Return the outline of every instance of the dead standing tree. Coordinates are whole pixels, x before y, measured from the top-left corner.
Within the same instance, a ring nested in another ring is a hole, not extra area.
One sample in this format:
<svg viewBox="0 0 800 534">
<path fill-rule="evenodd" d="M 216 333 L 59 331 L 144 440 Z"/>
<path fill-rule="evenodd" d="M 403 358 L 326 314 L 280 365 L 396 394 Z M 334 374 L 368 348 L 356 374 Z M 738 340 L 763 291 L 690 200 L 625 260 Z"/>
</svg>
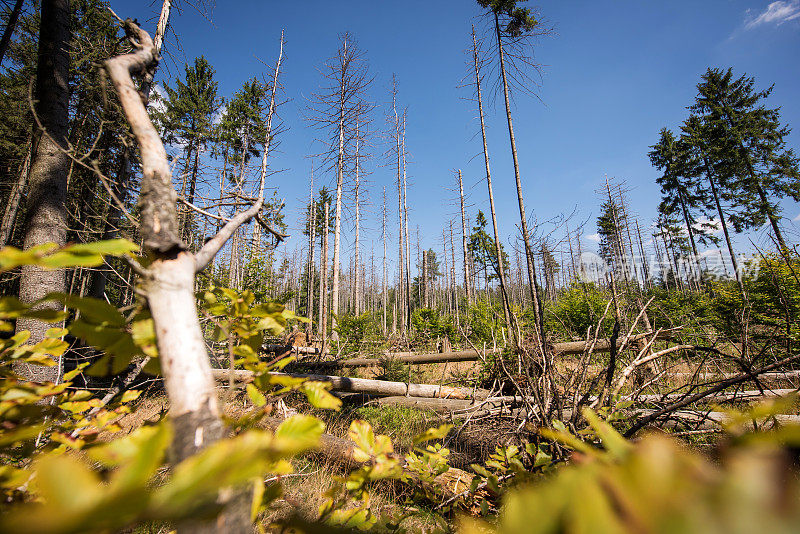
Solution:
<svg viewBox="0 0 800 534">
<path fill-rule="evenodd" d="M 495 39 L 495 47 L 487 52 L 493 61 L 503 93 L 510 145 L 512 155 L 522 234 L 527 264 L 529 288 L 533 304 L 539 349 L 543 353 L 546 348 L 543 317 L 541 304 L 537 290 L 535 259 L 524 205 L 519 162 L 511 110 L 511 88 L 530 94 L 535 84 L 530 72 L 538 72 L 538 67 L 533 60 L 532 47 L 538 37 L 548 33 L 533 16 L 529 9 L 517 7 L 517 0 L 478 0 L 479 5 L 487 9 L 491 30 Z"/>
<path fill-rule="evenodd" d="M 478 107 L 487 184 L 493 230 L 495 253 L 497 258 L 502 258 L 502 252 L 498 229 L 490 167 L 490 163 L 484 117 L 482 93 L 481 56 L 473 25 L 472 32 L 472 40 L 473 44 L 472 53 L 474 75 L 475 97 Z M 516 339 L 516 328 L 512 327 L 509 296 L 507 290 L 504 261 L 498 260 L 498 275 L 503 305 L 505 325 Z"/>
<path fill-rule="evenodd" d="M 364 122 L 363 116 L 371 109 L 371 105 L 366 101 L 365 94 L 372 81 L 368 74 L 368 65 L 365 59 L 365 54 L 349 34 L 340 35 L 340 46 L 336 55 L 323 65 L 322 74 L 327 83 L 311 100 L 309 119 L 315 127 L 323 132 L 322 142 L 325 147 L 323 154 L 323 162 L 336 171 L 336 205 L 334 215 L 334 243 L 332 265 L 332 288 L 331 317 L 335 328 L 339 309 L 339 294 L 342 200 L 346 170 L 357 158 L 358 150 L 350 152 L 350 146 L 359 142 L 358 124 Z"/>
<path fill-rule="evenodd" d="M 170 403 L 170 414 L 175 434 L 172 447 L 176 461 L 184 460 L 224 436 L 225 430 L 221 416 L 208 354 L 197 313 L 194 289 L 196 275 L 205 269 L 235 231 L 243 224 L 258 216 L 264 204 L 264 175 L 262 171 L 259 195 L 250 207 L 229 219 L 215 236 L 208 241 L 195 255 L 189 252 L 179 236 L 176 202 L 177 198 L 164 146 L 149 116 L 132 78 L 134 74 L 148 74 L 160 60 L 150 35 L 129 19 L 122 24 L 134 48 L 132 53 L 112 58 L 105 62 L 105 69 L 116 90 L 128 122 L 139 145 L 142 167 L 140 205 L 140 229 L 144 250 L 151 262 L 147 268 L 137 267 L 143 291 L 153 318 L 162 370 Z M 242 531 L 250 527 L 248 513 L 223 513 L 211 529 L 217 531 Z M 286 237 L 266 227 L 268 231 L 281 238 Z M 282 55 L 282 51 L 276 66 L 278 72 Z"/>
</svg>

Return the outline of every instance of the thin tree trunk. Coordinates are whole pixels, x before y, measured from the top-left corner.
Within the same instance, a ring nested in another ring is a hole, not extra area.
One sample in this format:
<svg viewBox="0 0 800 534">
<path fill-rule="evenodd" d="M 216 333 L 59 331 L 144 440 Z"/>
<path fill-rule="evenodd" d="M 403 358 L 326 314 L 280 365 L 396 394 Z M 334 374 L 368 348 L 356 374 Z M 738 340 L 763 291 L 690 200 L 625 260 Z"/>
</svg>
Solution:
<svg viewBox="0 0 800 534">
<path fill-rule="evenodd" d="M 306 315 L 309 320 L 313 320 L 314 314 L 313 306 L 314 294 L 314 271 L 315 267 L 314 262 L 315 235 L 316 223 L 316 212 L 314 198 L 314 188 L 313 165 L 310 180 L 310 198 L 308 214 L 309 236 L 309 245 L 307 269 L 307 294 L 306 298 L 307 306 Z M 306 328 L 309 340 L 313 331 L 313 327 L 310 322 Z"/>
<path fill-rule="evenodd" d="M 528 271 L 529 284 L 534 310 L 534 315 L 537 326 L 539 348 L 543 353 L 546 349 L 546 342 L 542 309 L 536 285 L 536 272 L 533 253 L 524 205 L 519 165 L 510 106 L 510 99 L 508 83 L 506 75 L 504 53 L 498 16 L 495 12 L 495 31 L 497 40 L 500 63 L 500 70 L 504 95 L 505 108 L 514 169 L 523 241 L 525 248 Z"/>
<path fill-rule="evenodd" d="M 360 204 L 359 147 L 359 130 L 358 123 L 356 123 L 356 138 L 355 161 L 355 248 L 354 255 L 355 269 L 354 292 L 354 313 L 357 317 L 361 312 L 361 287 L 360 264 Z"/>
<path fill-rule="evenodd" d="M 402 170 L 403 192 L 403 208 L 404 228 L 406 248 L 405 290 L 406 302 L 406 324 L 410 326 L 411 312 L 410 271 L 411 260 L 410 257 L 410 247 L 408 223 L 407 192 L 406 160 L 405 155 L 405 113 L 404 111 L 401 149 L 403 172 Z"/>
<path fill-rule="evenodd" d="M 490 166 L 482 101 L 481 80 L 479 64 L 478 50 L 474 25 L 472 29 L 473 49 L 473 62 L 477 95 L 477 99 L 481 131 L 487 184 L 490 204 L 495 250 L 498 263 L 498 274 L 503 306 L 504 316 L 506 326 L 515 338 L 516 329 L 512 326 L 509 300 L 506 288 L 505 271 L 500 242 L 492 185 Z"/>
<path fill-rule="evenodd" d="M 341 106 L 339 121 L 339 142 L 337 166 L 336 214 L 335 212 L 334 235 L 334 246 L 332 268 L 332 274 L 333 278 L 332 287 L 332 298 L 331 311 L 333 332 L 332 333 L 332 339 L 336 340 L 338 335 L 335 329 L 337 322 L 337 318 L 339 311 L 339 274 L 341 226 L 342 191 L 344 178 L 343 174 L 344 156 L 344 108 Z"/>
<path fill-rule="evenodd" d="M 322 338 L 323 350 L 324 350 L 327 339 L 328 305 L 328 285 L 327 280 L 328 276 L 327 267 L 328 260 L 329 222 L 329 202 L 325 202 L 324 209 L 323 247 L 322 250 L 322 272 L 320 282 L 321 287 L 320 292 L 320 333 Z"/>
<path fill-rule="evenodd" d="M 741 291 L 744 296 L 745 292 L 743 284 L 741 279 L 736 258 L 729 233 L 716 186 L 708 161 L 704 157 L 704 162 L 707 179 L 711 188 L 720 221 L 731 260 L 735 278 L 739 285 Z"/>
<path fill-rule="evenodd" d="M 1 65 L 11 40 L 22 7 L 25 0 L 17 0 L 11 12 L 1 40 L 0 41 L 0 65 Z"/>
<path fill-rule="evenodd" d="M 395 297 L 398 309 L 399 328 L 401 335 L 405 334 L 406 328 L 405 318 L 406 314 L 403 306 L 406 301 L 404 296 L 405 264 L 404 227 L 404 223 L 402 207 L 403 194 L 402 183 L 402 159 L 400 137 L 399 119 L 395 109 L 397 153 L 397 180 L 398 202 L 399 238 L 399 260 L 398 264 L 399 274 L 399 283 Z"/>
<path fill-rule="evenodd" d="M 468 257 L 467 234 L 467 228 L 465 210 L 464 192 L 463 187 L 461 170 L 459 168 L 458 173 L 458 181 L 460 197 L 461 216 L 462 226 L 462 241 L 463 263 L 463 269 L 465 289 L 467 304 L 471 305 L 472 299 Z"/>
<path fill-rule="evenodd" d="M 43 0 L 41 6 L 40 36 L 37 63 L 35 112 L 42 127 L 34 126 L 24 241 L 24 250 L 49 242 L 62 246 L 66 243 L 67 221 L 66 199 L 67 195 L 67 175 L 70 161 L 67 142 L 69 118 L 69 80 L 70 0 Z M 65 270 L 61 269 L 47 270 L 32 266 L 26 266 L 21 269 L 19 299 L 27 303 L 35 302 L 51 292 L 64 292 L 66 288 Z M 50 368 L 20 363 L 16 372 L 29 380 L 58 382 L 60 378 L 61 364 Z M 51 325 L 40 320 L 21 318 L 16 323 L 17 332 L 30 331 L 29 343 L 34 344 L 45 338 L 45 332 Z"/>
<path fill-rule="evenodd" d="M 6 206 L 0 226 L 0 247 L 8 245 L 12 237 L 14 227 L 22 197 L 27 183 L 30 170 L 31 152 L 31 142 L 26 147 L 25 156 L 18 178 L 12 189 L 6 202 Z"/>
<path fill-rule="evenodd" d="M 383 253 L 383 265 L 382 288 L 382 304 L 383 320 L 382 324 L 383 328 L 383 335 L 385 336 L 387 332 L 387 316 L 388 296 L 387 283 L 388 279 L 387 262 L 387 241 L 386 220 L 387 216 L 386 203 L 386 189 L 384 185 L 383 192 L 382 217 L 382 231 Z"/>
</svg>

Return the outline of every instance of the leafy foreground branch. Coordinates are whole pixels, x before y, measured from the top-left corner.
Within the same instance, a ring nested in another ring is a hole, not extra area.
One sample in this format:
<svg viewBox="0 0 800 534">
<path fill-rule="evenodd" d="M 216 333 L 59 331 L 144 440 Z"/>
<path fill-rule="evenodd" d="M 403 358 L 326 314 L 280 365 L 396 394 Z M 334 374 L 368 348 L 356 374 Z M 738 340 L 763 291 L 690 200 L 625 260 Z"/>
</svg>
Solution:
<svg viewBox="0 0 800 534">
<path fill-rule="evenodd" d="M 4 341 L 0 350 L 0 453 L 3 458 L 0 481 L 5 503 L 0 520 L 0 530 L 54 533 L 115 531 L 144 524 L 177 524 L 190 531 L 202 525 L 213 525 L 237 488 L 252 487 L 247 499 L 239 499 L 244 524 L 279 529 L 290 527 L 302 532 L 334 531 L 338 529 L 405 530 L 404 522 L 424 507 L 432 511 L 441 531 L 455 528 L 461 532 L 751 532 L 759 526 L 770 532 L 792 532 L 800 517 L 800 489 L 789 447 L 800 445 L 800 427 L 789 426 L 751 433 L 752 421 L 763 421 L 785 412 L 793 400 L 782 399 L 755 406 L 749 413 L 726 412 L 727 443 L 712 460 L 663 435 L 650 435 L 635 443 L 627 440 L 590 410 L 583 410 L 582 431 L 572 435 L 559 420 L 536 432 L 538 442 L 498 448 L 483 465 L 473 464 L 469 473 L 449 466 L 450 451 L 440 444 L 452 429 L 446 424 L 417 436 L 408 454 L 398 454 L 388 436 L 377 435 L 365 421 L 353 421 L 346 441 L 323 434 L 325 425 L 315 417 L 300 414 L 280 422 L 268 417 L 275 400 L 292 391 L 302 392 L 315 408 L 339 409 L 340 404 L 321 383 L 272 373 L 292 361 L 290 357 L 266 364 L 254 351 L 266 334 L 281 331 L 289 314 L 277 303 L 256 303 L 250 293 L 215 287 L 200 296 L 201 311 L 215 318 L 215 338 L 229 341 L 237 363 L 250 371 L 253 379 L 245 388 L 252 407 L 237 418 L 225 420 L 234 434 L 181 461 L 169 455 L 176 429 L 169 418 L 119 437 L 119 417 L 134 410 L 139 391 L 127 391 L 105 406 L 88 391 L 72 388 L 71 381 L 86 370 L 86 363 L 65 374 L 62 385 L 25 382 L 14 375 L 13 364 L 23 362 L 52 366 L 67 348 L 65 328 L 50 329 L 48 339 L 29 346 L 23 333 Z M 157 363 L 163 358 L 156 349 L 152 318 L 142 309 L 127 320 L 103 301 L 51 295 L 82 314 L 68 329 L 118 359 L 116 368 L 147 354 Z M 321 450 L 329 461 L 337 457 L 330 440 L 335 440 L 347 472 L 338 476 L 314 519 L 292 515 L 275 523 L 263 523 L 282 492 L 282 477 L 293 472 L 296 456 Z M 56 249 L 49 247 L 23 252 L 9 248 L 0 251 L 0 269 L 7 270 L 27 263 L 47 268 L 100 264 L 107 253 L 135 252 L 135 246 L 122 240 Z M 373 509 L 371 496 L 377 484 L 395 481 L 412 490 L 400 513 L 389 514 Z M 6 330 L 10 320 L 25 316 L 53 322 L 64 320 L 66 313 L 23 304 L 13 297 L 0 298 L 0 317 Z M 484 519 L 465 519 L 464 512 Z"/>
</svg>

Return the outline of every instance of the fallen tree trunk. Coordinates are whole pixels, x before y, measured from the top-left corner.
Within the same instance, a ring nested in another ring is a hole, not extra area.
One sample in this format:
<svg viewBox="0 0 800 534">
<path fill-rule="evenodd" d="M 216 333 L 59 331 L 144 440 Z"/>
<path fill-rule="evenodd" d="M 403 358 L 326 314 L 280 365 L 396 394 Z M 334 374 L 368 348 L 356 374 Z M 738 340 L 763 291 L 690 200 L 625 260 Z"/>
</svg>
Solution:
<svg viewBox="0 0 800 534">
<path fill-rule="evenodd" d="M 552 344 L 552 349 L 555 355 L 570 355 L 583 354 L 590 344 L 585 341 L 578 341 L 576 342 L 568 342 Z M 610 339 L 601 339 L 596 342 L 593 352 L 606 352 L 610 351 L 611 343 Z M 650 340 L 656 333 L 650 332 L 631 336 L 627 341 L 627 345 L 639 341 Z M 672 330 L 664 330 L 657 333 L 657 339 L 670 339 L 673 332 Z M 617 340 L 616 344 L 618 348 L 626 341 L 624 338 Z"/>
<path fill-rule="evenodd" d="M 443 500 L 452 498 L 461 495 L 470 488 L 474 475 L 470 473 L 451 466 L 447 471 L 437 476 L 429 483 L 422 481 L 417 473 L 408 469 L 403 457 L 401 461 L 410 486 L 421 484 L 434 489 L 441 494 Z M 363 464 L 354 459 L 355 443 L 347 439 L 339 438 L 330 434 L 322 434 L 316 453 L 329 462 L 351 469 L 358 467 Z M 268 429 L 275 431 L 283 420 L 278 418 L 266 418 L 261 421 Z"/>
<path fill-rule="evenodd" d="M 699 401 L 706 402 L 755 401 L 770 398 L 779 398 L 798 393 L 798 389 L 777 389 L 775 390 L 750 390 L 735 392 L 723 392 L 712 394 L 704 397 Z M 644 402 L 673 402 L 689 396 L 689 393 L 674 393 L 663 395 L 641 395 L 634 397 L 622 397 L 626 400 L 629 399 Z"/>
<path fill-rule="evenodd" d="M 333 390 L 355 393 L 366 393 L 383 396 L 403 396 L 458 399 L 485 398 L 488 394 L 487 390 L 443 386 L 431 384 L 419 384 L 355 378 L 328 375 L 273 372 L 269 375 L 278 376 L 286 376 L 294 378 L 301 378 L 311 381 L 323 382 L 331 384 Z M 253 376 L 252 371 L 240 370 L 213 369 L 213 374 L 216 380 L 223 381 L 229 379 L 232 371 L 234 379 L 240 382 L 249 382 Z"/>
<path fill-rule="evenodd" d="M 317 347 L 297 346 L 282 344 L 266 344 L 262 346 L 262 351 L 269 353 L 282 353 L 313 354 L 320 354 L 321 350 Z"/>
<path fill-rule="evenodd" d="M 446 398 L 431 398 L 396 396 L 376 398 L 369 402 L 381 405 L 402 406 L 422 409 L 444 414 L 451 414 L 458 415 L 469 414 L 477 411 L 493 409 L 521 402 L 521 397 L 509 396 L 491 397 L 480 400 L 473 400 Z"/>
<path fill-rule="evenodd" d="M 323 367 L 340 367 L 345 368 L 379 366 L 382 361 L 389 360 L 412 364 L 424 364 L 469 361 L 477 361 L 481 359 L 481 355 L 473 350 L 439 353 L 429 353 L 417 354 L 408 352 L 388 353 L 380 358 L 354 358 L 331 361 L 313 362 L 302 362 L 307 365 Z M 584 341 L 551 344 L 551 348 L 554 354 L 561 355 L 567 355 L 582 354 L 587 345 Z M 609 352 L 611 345 L 610 339 L 601 339 L 595 345 L 594 352 Z M 628 340 L 628 344 L 650 338 L 655 334 L 651 332 L 633 336 Z M 663 331 L 658 334 L 658 339 L 668 339 L 672 331 Z M 490 349 L 485 351 L 486 355 L 502 353 L 500 349 Z M 618 340 L 617 347 L 621 346 L 623 340 Z M 290 347 L 284 347 L 287 351 Z"/>
<path fill-rule="evenodd" d="M 354 358 L 334 361 L 314 362 L 303 362 L 314 366 L 327 367 L 341 367 L 345 368 L 378 366 L 383 361 L 393 361 L 414 364 L 423 364 L 453 362 L 468 361 L 476 361 L 480 359 L 478 353 L 473 350 L 455 352 L 414 354 L 410 353 L 388 353 L 382 358 Z M 485 354 L 495 354 L 500 352 L 493 350 L 487 350 Z"/>
<path fill-rule="evenodd" d="M 705 381 L 718 380 L 722 380 L 740 376 L 741 373 L 689 373 L 679 372 L 677 373 L 665 374 L 665 377 L 689 379 L 696 379 Z M 796 370 L 794 371 L 762 373 L 758 375 L 758 379 L 769 380 L 785 380 L 800 379 L 800 371 Z"/>
</svg>

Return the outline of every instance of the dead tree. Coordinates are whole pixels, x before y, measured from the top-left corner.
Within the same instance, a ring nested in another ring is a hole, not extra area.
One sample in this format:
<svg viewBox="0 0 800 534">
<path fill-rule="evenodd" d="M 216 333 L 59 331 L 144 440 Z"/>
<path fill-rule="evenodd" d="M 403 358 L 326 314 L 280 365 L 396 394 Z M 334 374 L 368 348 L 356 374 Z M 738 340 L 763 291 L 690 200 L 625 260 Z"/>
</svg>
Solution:
<svg viewBox="0 0 800 534">
<path fill-rule="evenodd" d="M 383 244 L 382 297 L 382 332 L 385 337 L 387 333 L 387 317 L 388 295 L 387 282 L 388 282 L 387 259 L 387 243 L 386 220 L 387 215 L 386 204 L 386 189 L 384 185 L 383 191 L 382 214 L 382 240 Z"/>
<path fill-rule="evenodd" d="M 534 251 L 528 226 L 521 180 L 521 176 L 511 110 L 511 85 L 522 92 L 530 92 L 535 83 L 529 74 L 531 70 L 538 72 L 538 67 L 533 61 L 533 55 L 530 49 L 538 36 L 546 33 L 526 9 L 513 7 L 516 2 L 498 4 L 482 0 L 478 2 L 489 8 L 488 15 L 495 40 L 495 48 L 491 52 L 496 59 L 500 85 L 502 89 L 514 172 L 523 242 L 525 251 L 528 273 L 528 281 L 533 305 L 537 336 L 540 351 L 544 351 L 546 347 L 542 307 L 536 287 L 537 282 Z"/>
<path fill-rule="evenodd" d="M 137 267 L 142 289 L 153 318 L 162 370 L 170 403 L 170 415 L 174 429 L 173 454 L 177 461 L 183 460 L 222 437 L 225 431 L 216 394 L 209 358 L 197 313 L 194 291 L 196 274 L 205 269 L 235 231 L 243 224 L 258 216 L 264 205 L 264 189 L 265 177 L 262 172 L 258 196 L 249 208 L 235 215 L 195 254 L 189 252 L 179 236 L 176 192 L 172 186 L 172 178 L 163 143 L 152 123 L 132 78 L 133 74 L 147 73 L 159 60 L 154 41 L 129 18 L 122 25 L 134 46 L 134 52 L 107 60 L 104 66 L 117 92 L 125 115 L 139 146 L 142 164 L 140 207 L 140 229 L 144 250 L 150 261 L 148 267 Z M 243 531 L 249 527 L 247 514 L 223 512 L 214 525 L 207 528 L 212 531 Z M 266 226 L 268 231 L 281 238 L 286 237 Z M 283 41 L 276 67 L 279 71 Z"/>
<path fill-rule="evenodd" d="M 401 335 L 405 334 L 406 328 L 406 305 L 410 298 L 405 298 L 408 292 L 405 284 L 406 258 L 404 238 L 403 193 L 403 145 L 401 123 L 397 108 L 397 81 L 393 76 L 391 93 L 392 97 L 392 114 L 389 118 L 391 126 L 391 135 L 393 142 L 392 152 L 396 162 L 396 178 L 398 198 L 398 221 L 399 225 L 398 232 L 399 255 L 398 266 L 398 284 L 395 294 L 395 302 L 399 312 L 395 316 L 396 324 L 399 317 L 399 328 Z"/>
<path fill-rule="evenodd" d="M 309 246 L 308 252 L 307 271 L 306 315 L 311 321 L 314 316 L 313 304 L 314 298 L 314 271 L 315 269 L 314 258 L 316 219 L 317 210 L 315 206 L 314 195 L 314 180 L 313 163 L 310 178 L 310 187 L 308 213 L 307 220 L 308 224 Z M 312 323 L 309 322 L 306 329 L 309 337 L 313 330 Z"/>
<path fill-rule="evenodd" d="M 371 106 L 366 102 L 365 93 L 372 81 L 368 74 L 368 66 L 363 53 L 349 34 L 340 35 L 340 46 L 336 55 L 323 65 L 323 75 L 328 84 L 320 93 L 314 95 L 311 105 L 311 120 L 315 127 L 323 131 L 324 160 L 336 173 L 336 205 L 334 215 L 334 242 L 332 266 L 332 291 L 331 316 L 335 328 L 339 307 L 341 227 L 343 195 L 346 167 L 350 165 L 352 156 L 347 148 L 358 138 L 357 125 L 361 117 Z"/>
<path fill-rule="evenodd" d="M 464 194 L 461 169 L 457 170 L 458 176 L 458 182 L 460 198 L 462 232 L 463 271 L 466 297 L 468 306 L 472 304 L 472 300 L 468 254 L 467 235 L 467 226 L 465 210 Z"/>
<path fill-rule="evenodd" d="M 506 277 L 497 221 L 492 183 L 484 117 L 481 83 L 482 83 L 480 54 L 474 27 L 473 25 L 472 32 L 473 47 L 472 51 L 475 82 L 476 99 L 478 106 L 487 185 L 489 198 L 496 258 L 498 258 L 498 276 L 503 306 L 506 327 L 512 332 L 516 332 L 516 328 L 512 327 L 509 297 L 508 297 Z"/>
</svg>

